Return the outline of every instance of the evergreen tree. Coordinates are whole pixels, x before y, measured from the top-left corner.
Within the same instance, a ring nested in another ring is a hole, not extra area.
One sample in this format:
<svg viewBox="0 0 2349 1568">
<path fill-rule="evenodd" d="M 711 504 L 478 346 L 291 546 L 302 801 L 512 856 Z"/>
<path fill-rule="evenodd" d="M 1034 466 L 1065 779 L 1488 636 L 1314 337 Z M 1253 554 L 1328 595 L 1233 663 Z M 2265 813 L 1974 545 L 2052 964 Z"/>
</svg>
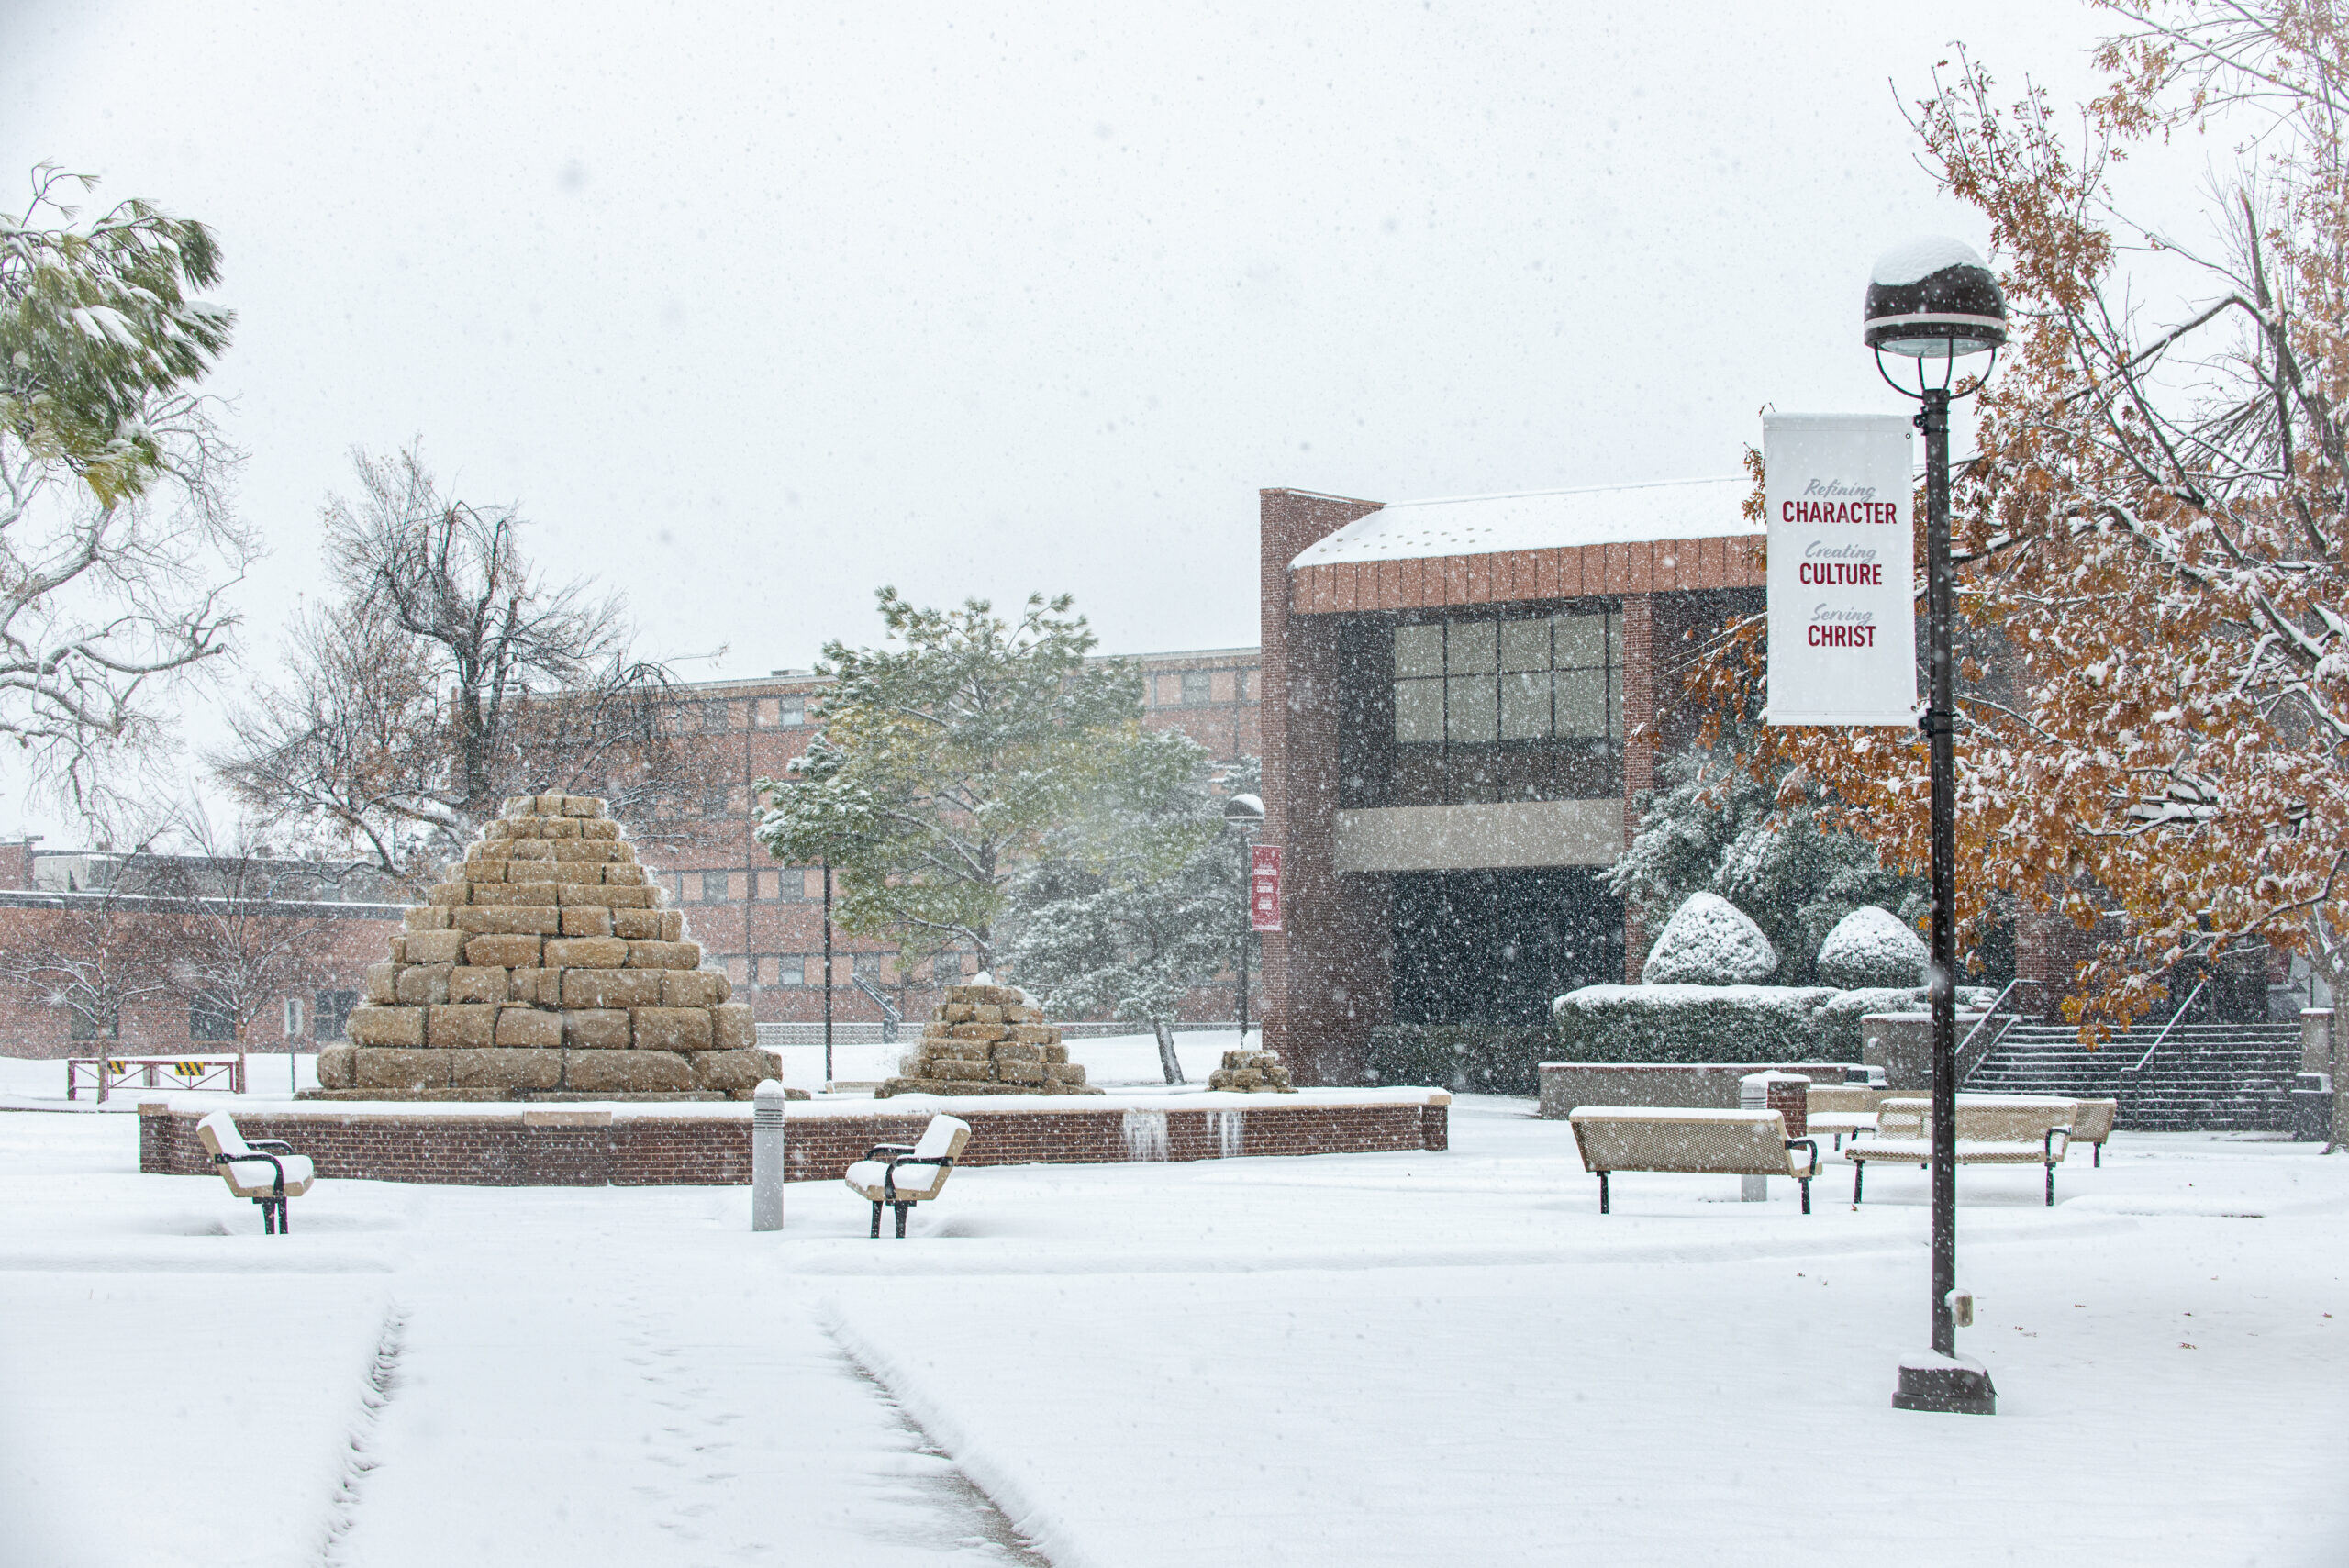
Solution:
<svg viewBox="0 0 2349 1568">
<path fill-rule="evenodd" d="M 1044 1006 L 1056 1015 L 1100 1014 L 1151 1027 L 1167 1084 L 1184 1081 L 1170 1029 L 1186 995 L 1238 964 L 1245 938 L 1242 852 L 1222 824 L 1222 796 L 1208 788 L 1204 750 L 1180 733 L 1144 733 L 1120 750 L 1115 768 L 1084 815 L 1047 836 L 1044 857 L 1015 880 L 1009 914 L 1017 934 L 1008 954 L 1015 978 L 1041 992 Z M 1225 784 L 1237 791 L 1255 787 L 1252 758 Z"/>
<path fill-rule="evenodd" d="M 996 925 L 1020 867 L 1038 859 L 1048 833 L 1075 818 L 1140 733 L 1142 700 L 1140 673 L 1125 662 L 1087 663 L 1095 638 L 1068 598 L 1031 595 L 1016 622 L 995 616 L 987 600 L 971 599 L 959 610 L 919 609 L 885 586 L 876 595 L 888 639 L 903 646 L 861 649 L 829 642 L 817 671 L 834 681 L 819 703 L 818 731 L 792 779 L 756 781 L 763 809 L 754 834 L 777 860 L 798 865 L 829 860 L 837 875 L 836 924 L 852 935 L 894 939 L 907 966 L 949 947 L 973 947 L 984 970 L 996 963 Z"/>
<path fill-rule="evenodd" d="M 1637 834 L 1608 876 L 1610 888 L 1624 896 L 1650 930 L 1656 930 L 1691 893 L 1710 892 L 1728 899 L 1761 927 L 1781 956 L 1778 984 L 1812 984 L 1817 951 L 1827 933 L 1856 906 L 1876 904 L 1911 922 L 1928 911 L 1923 881 L 1886 870 L 1869 841 L 1826 821 L 1795 768 L 1758 771 L 1726 745 L 1694 748 L 1664 759 L 1658 769 L 1664 787 L 1649 795 Z"/>
</svg>

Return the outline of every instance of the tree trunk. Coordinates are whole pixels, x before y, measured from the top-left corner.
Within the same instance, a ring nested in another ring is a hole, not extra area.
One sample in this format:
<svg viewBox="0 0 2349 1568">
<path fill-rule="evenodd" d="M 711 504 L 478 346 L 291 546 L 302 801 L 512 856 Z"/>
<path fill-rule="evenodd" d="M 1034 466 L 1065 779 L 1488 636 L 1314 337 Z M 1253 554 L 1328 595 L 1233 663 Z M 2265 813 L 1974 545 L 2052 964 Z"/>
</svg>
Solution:
<svg viewBox="0 0 2349 1568">
<path fill-rule="evenodd" d="M 1154 1018 L 1152 1024 L 1165 1083 L 1171 1085 L 1185 1083 L 1169 1021 L 1163 1018 Z"/>
</svg>

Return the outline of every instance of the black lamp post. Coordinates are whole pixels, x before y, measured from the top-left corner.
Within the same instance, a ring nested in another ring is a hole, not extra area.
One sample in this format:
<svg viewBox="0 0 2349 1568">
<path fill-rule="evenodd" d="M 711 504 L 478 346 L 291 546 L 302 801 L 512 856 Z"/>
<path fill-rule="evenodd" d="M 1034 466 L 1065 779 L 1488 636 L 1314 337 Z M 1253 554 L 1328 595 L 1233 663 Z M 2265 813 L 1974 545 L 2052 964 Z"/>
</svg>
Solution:
<svg viewBox="0 0 2349 1568">
<path fill-rule="evenodd" d="M 1931 746 L 1932 929 L 1930 993 L 1932 1040 L 1931 1360 L 1902 1365 L 1893 1404 L 1899 1408 L 1986 1414 L 1995 1411 L 1995 1389 L 1982 1369 L 1955 1360 L 1955 980 L 1954 707 L 1953 655 L 1954 578 L 1950 551 L 1948 426 L 1954 366 L 1958 359 L 1989 351 L 1994 359 L 1967 390 L 1979 390 L 2007 338 L 2005 301 L 1997 281 L 1981 256 L 1956 240 L 1929 237 L 1896 248 L 1878 260 L 1866 293 L 1864 336 L 1887 383 L 1922 404 L 1914 424 L 1926 435 L 1929 702 L 1920 724 Z M 1884 362 L 1887 353 L 1913 361 L 1915 389 L 1895 379 Z"/>
<path fill-rule="evenodd" d="M 1265 814 L 1260 796 L 1251 794 L 1238 794 L 1226 802 L 1223 814 L 1225 827 L 1239 830 L 1242 892 L 1239 950 L 1239 1018 L 1241 1048 L 1245 1048 L 1249 1019 L 1248 984 L 1250 938 L 1252 930 L 1249 852 L 1254 833 L 1263 827 Z"/>
</svg>

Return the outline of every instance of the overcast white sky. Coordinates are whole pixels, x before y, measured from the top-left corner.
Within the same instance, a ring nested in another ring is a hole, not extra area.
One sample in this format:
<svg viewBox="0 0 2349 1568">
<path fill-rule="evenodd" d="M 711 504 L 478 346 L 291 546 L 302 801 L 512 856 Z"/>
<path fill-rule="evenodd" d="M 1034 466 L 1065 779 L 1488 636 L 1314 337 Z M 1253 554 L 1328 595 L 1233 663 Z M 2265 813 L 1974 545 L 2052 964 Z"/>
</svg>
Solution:
<svg viewBox="0 0 2349 1568">
<path fill-rule="evenodd" d="M 924 602 L 1071 590 L 1114 652 L 1254 643 L 1257 488 L 1280 484 L 1386 499 L 1732 474 L 1760 408 L 1893 408 L 1856 337 L 1860 295 L 1875 252 L 1919 229 L 1987 238 L 1920 170 L 1896 99 L 1921 96 L 1956 28 L 2018 87 L 2026 69 L 2073 96 L 2097 19 L 2062 0 L 1979 0 L 1972 6 L 1658 4 L 929 6 L 482 4 L 321 5 L 0 3 L 0 176 L 50 158 L 217 228 L 239 328 L 213 384 L 233 400 L 245 512 L 272 547 L 244 591 L 249 670 L 267 673 L 284 616 L 317 579 L 316 510 L 358 444 L 384 449 L 416 437 L 461 494 L 522 506 L 542 561 L 626 589 L 652 651 L 696 679 L 809 664 L 826 638 L 873 639 L 872 588 L 891 582 Z M 0 823 L 29 815 L 10 788 Z"/>
</svg>

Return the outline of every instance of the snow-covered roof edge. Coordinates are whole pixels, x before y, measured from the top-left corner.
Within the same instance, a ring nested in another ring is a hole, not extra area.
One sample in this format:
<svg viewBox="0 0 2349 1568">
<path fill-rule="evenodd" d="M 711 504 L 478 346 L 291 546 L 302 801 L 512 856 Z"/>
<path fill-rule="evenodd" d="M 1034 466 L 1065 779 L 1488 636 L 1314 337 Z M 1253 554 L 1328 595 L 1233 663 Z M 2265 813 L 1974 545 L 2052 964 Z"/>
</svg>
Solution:
<svg viewBox="0 0 2349 1568">
<path fill-rule="evenodd" d="M 1742 477 L 1657 482 L 1642 484 L 1390 502 L 1309 546 L 1289 562 L 1292 568 L 1353 562 L 1417 559 L 1687 539 L 1750 536 L 1763 530 L 1742 515 L 1752 484 Z"/>
</svg>

